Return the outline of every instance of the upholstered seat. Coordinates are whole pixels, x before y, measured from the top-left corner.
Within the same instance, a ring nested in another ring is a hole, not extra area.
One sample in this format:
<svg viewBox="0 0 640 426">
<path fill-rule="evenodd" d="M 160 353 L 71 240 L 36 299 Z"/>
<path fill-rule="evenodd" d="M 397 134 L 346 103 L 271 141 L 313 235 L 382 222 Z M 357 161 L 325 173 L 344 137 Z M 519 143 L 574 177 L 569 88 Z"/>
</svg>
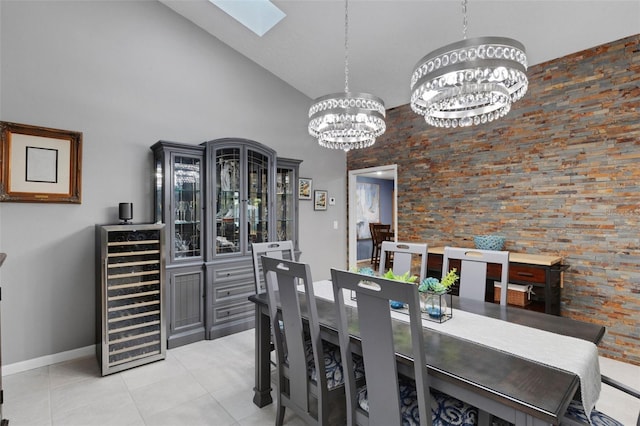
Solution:
<svg viewBox="0 0 640 426">
<path fill-rule="evenodd" d="M 434 426 L 443 426 L 447 425 L 458 426 L 469 426 L 477 424 L 478 411 L 475 408 L 445 394 L 432 389 L 430 403 Z M 420 421 L 416 389 L 414 381 L 400 376 L 399 381 L 399 387 L 401 403 L 402 426 L 421 426 Z M 358 388 L 358 403 L 359 407 L 368 413 L 369 411 L 366 385 Z"/>
<path fill-rule="evenodd" d="M 577 424 L 589 425 L 589 421 L 584 410 L 582 402 L 574 400 L 569 405 L 565 414 L 565 418 L 562 423 L 563 425 L 574 424 L 571 422 L 577 422 Z M 592 426 L 624 426 L 623 424 L 605 414 L 594 409 L 591 413 L 590 417 Z"/>
<path fill-rule="evenodd" d="M 325 342 L 323 346 L 325 369 L 327 384 L 327 388 L 332 389 L 344 385 L 344 375 L 339 347 L 330 343 Z M 305 352 L 306 352 L 309 377 L 311 380 L 317 383 L 317 374 L 315 366 L 311 341 L 305 342 Z M 358 356 L 354 356 L 353 361 L 356 378 L 360 379 L 364 377 L 364 366 L 362 358 Z"/>
</svg>

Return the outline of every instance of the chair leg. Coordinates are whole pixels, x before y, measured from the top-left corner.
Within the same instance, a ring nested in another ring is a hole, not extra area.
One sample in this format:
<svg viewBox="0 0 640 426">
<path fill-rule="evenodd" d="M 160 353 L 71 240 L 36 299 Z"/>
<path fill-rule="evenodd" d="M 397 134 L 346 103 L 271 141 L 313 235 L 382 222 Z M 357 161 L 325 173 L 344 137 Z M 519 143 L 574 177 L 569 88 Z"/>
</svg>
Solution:
<svg viewBox="0 0 640 426">
<path fill-rule="evenodd" d="M 373 271 L 377 270 L 379 262 L 379 258 L 378 249 L 374 241 L 372 249 L 372 254 L 371 258 L 372 268 L 375 270 Z"/>
<path fill-rule="evenodd" d="M 279 403 L 277 408 L 276 419 L 276 426 L 282 426 L 283 424 L 285 413 L 285 407 L 281 404 Z"/>
</svg>

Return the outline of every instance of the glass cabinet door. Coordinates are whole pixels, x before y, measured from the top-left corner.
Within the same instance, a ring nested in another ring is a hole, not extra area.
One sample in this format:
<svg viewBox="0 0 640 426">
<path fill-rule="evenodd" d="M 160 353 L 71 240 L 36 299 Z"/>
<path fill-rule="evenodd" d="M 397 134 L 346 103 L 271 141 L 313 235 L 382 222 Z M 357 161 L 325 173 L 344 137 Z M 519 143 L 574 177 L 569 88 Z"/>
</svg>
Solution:
<svg viewBox="0 0 640 426">
<path fill-rule="evenodd" d="M 298 199 L 297 195 L 300 160 L 285 158 L 277 158 L 276 177 L 276 211 L 275 215 L 276 225 L 276 239 L 279 241 L 291 240 L 297 253 L 298 249 Z"/>
<path fill-rule="evenodd" d="M 275 216 L 270 216 L 275 210 L 275 151 L 254 141 L 234 138 L 223 138 L 202 143 L 207 151 L 207 160 L 208 180 L 211 190 L 206 191 L 212 198 L 206 203 L 212 206 L 213 214 L 207 215 L 215 239 L 207 244 L 211 259 L 250 255 L 252 243 L 273 241 L 275 237 Z"/>
<path fill-rule="evenodd" d="M 251 247 L 251 243 L 258 242 L 265 242 L 269 240 L 268 227 L 269 184 L 269 157 L 256 151 L 248 150 L 247 153 L 247 192 L 248 196 L 247 200 L 246 211 L 248 226 L 248 247 Z"/>
<path fill-rule="evenodd" d="M 295 175 L 293 169 L 284 168 L 278 167 L 276 177 L 276 233 L 278 241 L 294 240 L 294 181 Z"/>
<path fill-rule="evenodd" d="M 218 177 L 216 181 L 216 235 L 215 248 L 216 254 L 225 253 L 234 253 L 240 251 L 240 215 L 241 211 L 240 207 L 241 201 L 240 196 L 241 184 L 240 179 L 241 163 L 241 150 L 238 148 L 224 148 L 216 151 L 216 176 Z"/>
<path fill-rule="evenodd" d="M 173 210 L 171 214 L 174 231 L 174 245 L 173 250 L 175 259 L 201 257 L 201 225 L 202 221 L 201 214 L 201 181 L 202 163 L 201 158 L 175 154 L 171 156 L 172 166 L 172 204 Z"/>
</svg>

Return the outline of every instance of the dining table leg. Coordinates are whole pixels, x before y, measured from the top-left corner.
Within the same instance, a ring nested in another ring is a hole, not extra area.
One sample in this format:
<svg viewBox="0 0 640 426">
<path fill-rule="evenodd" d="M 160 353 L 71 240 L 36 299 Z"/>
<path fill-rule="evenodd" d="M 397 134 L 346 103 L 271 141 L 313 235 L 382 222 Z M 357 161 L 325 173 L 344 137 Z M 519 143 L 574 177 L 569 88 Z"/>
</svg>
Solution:
<svg viewBox="0 0 640 426">
<path fill-rule="evenodd" d="M 487 412 L 483 410 L 479 410 L 478 415 L 478 426 L 489 426 L 491 423 L 491 415 Z"/>
<path fill-rule="evenodd" d="M 255 308 L 255 382 L 253 403 L 259 407 L 265 406 L 273 402 L 271 394 L 270 365 L 271 329 L 270 328 L 270 318 L 258 304 Z"/>
</svg>

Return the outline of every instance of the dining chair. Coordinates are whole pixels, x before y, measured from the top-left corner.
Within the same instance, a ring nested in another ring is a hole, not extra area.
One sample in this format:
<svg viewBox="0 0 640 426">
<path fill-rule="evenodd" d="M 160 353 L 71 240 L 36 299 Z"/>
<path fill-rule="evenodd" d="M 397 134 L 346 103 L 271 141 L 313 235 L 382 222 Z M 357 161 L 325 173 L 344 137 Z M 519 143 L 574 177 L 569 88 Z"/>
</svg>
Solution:
<svg viewBox="0 0 640 426">
<path fill-rule="evenodd" d="M 501 264 L 501 272 L 500 285 L 501 289 L 500 300 L 500 305 L 507 306 L 507 291 L 509 272 L 509 252 L 452 247 L 445 247 L 443 257 L 442 278 L 450 271 L 451 260 L 456 259 L 461 262 L 458 274 L 460 278 L 459 285 L 459 297 L 468 298 L 485 301 L 487 288 L 486 283 L 488 264 Z"/>
<path fill-rule="evenodd" d="M 262 256 L 262 263 L 266 286 L 267 298 L 273 333 L 275 338 L 277 379 L 276 385 L 277 401 L 276 426 L 282 425 L 286 408 L 292 409 L 306 424 L 325 425 L 336 420 L 343 420 L 345 404 L 342 367 L 339 348 L 321 340 L 316 303 L 309 265 L 293 261 Z M 304 295 L 299 298 L 299 285 L 304 287 Z M 304 311 L 308 320 L 302 320 Z M 360 372 L 362 367 L 356 367 Z"/>
<path fill-rule="evenodd" d="M 607 415 L 595 409 L 591 411 L 590 418 L 590 422 L 586 415 L 583 405 L 580 401 L 573 400 L 569 405 L 560 425 L 567 426 L 578 426 L 582 425 L 603 426 L 624 426 L 622 423 Z M 605 375 L 601 375 L 601 380 L 603 384 L 608 385 L 640 400 L 640 391 L 636 390 Z M 640 426 L 640 411 L 636 422 L 636 426 Z"/>
<path fill-rule="evenodd" d="M 293 260 L 295 260 L 295 256 L 293 242 L 289 240 L 274 242 L 251 243 L 255 290 L 256 294 L 266 293 L 266 290 L 262 265 L 262 255 L 267 256 L 271 258 Z M 271 344 L 271 352 L 275 351 L 275 345 L 272 333 Z M 279 326 L 282 326 L 281 321 L 279 321 Z"/>
<path fill-rule="evenodd" d="M 380 259 L 380 254 L 381 244 L 384 240 L 383 236 L 383 232 L 385 232 L 388 234 L 391 228 L 391 224 L 373 223 L 369 223 L 369 225 L 372 241 L 372 250 L 371 259 L 372 267 L 374 270 L 378 267 Z"/>
<path fill-rule="evenodd" d="M 413 270 L 414 263 L 420 262 L 420 268 L 418 272 L 419 283 L 425 278 L 427 269 L 428 244 L 424 243 L 415 243 L 401 242 L 383 241 L 381 245 L 379 274 L 383 275 L 388 267 L 386 262 L 393 261 L 391 269 L 395 275 L 400 275 Z"/>
<path fill-rule="evenodd" d="M 428 389 L 430 385 L 427 369 L 422 323 L 417 285 L 333 269 L 331 270 L 336 311 L 338 335 L 345 379 L 345 389 L 347 400 L 347 425 L 391 426 L 396 425 L 475 425 L 478 417 L 478 409 L 438 391 Z M 353 364 L 347 361 L 352 355 L 351 335 L 354 329 L 359 330 L 366 385 L 360 386 L 356 385 Z M 389 304 L 392 299 L 407 304 L 410 333 L 398 334 L 398 329 L 394 327 Z M 399 374 L 396 356 L 398 350 L 413 354 L 413 379 Z M 356 293 L 357 317 L 347 311 L 343 289 Z"/>
<path fill-rule="evenodd" d="M 252 243 L 252 254 L 254 278 L 256 294 L 260 294 L 265 292 L 264 276 L 262 270 L 262 266 L 261 257 L 264 255 L 273 258 L 291 260 L 295 260 L 293 241 L 287 240 L 287 241 Z"/>
</svg>

